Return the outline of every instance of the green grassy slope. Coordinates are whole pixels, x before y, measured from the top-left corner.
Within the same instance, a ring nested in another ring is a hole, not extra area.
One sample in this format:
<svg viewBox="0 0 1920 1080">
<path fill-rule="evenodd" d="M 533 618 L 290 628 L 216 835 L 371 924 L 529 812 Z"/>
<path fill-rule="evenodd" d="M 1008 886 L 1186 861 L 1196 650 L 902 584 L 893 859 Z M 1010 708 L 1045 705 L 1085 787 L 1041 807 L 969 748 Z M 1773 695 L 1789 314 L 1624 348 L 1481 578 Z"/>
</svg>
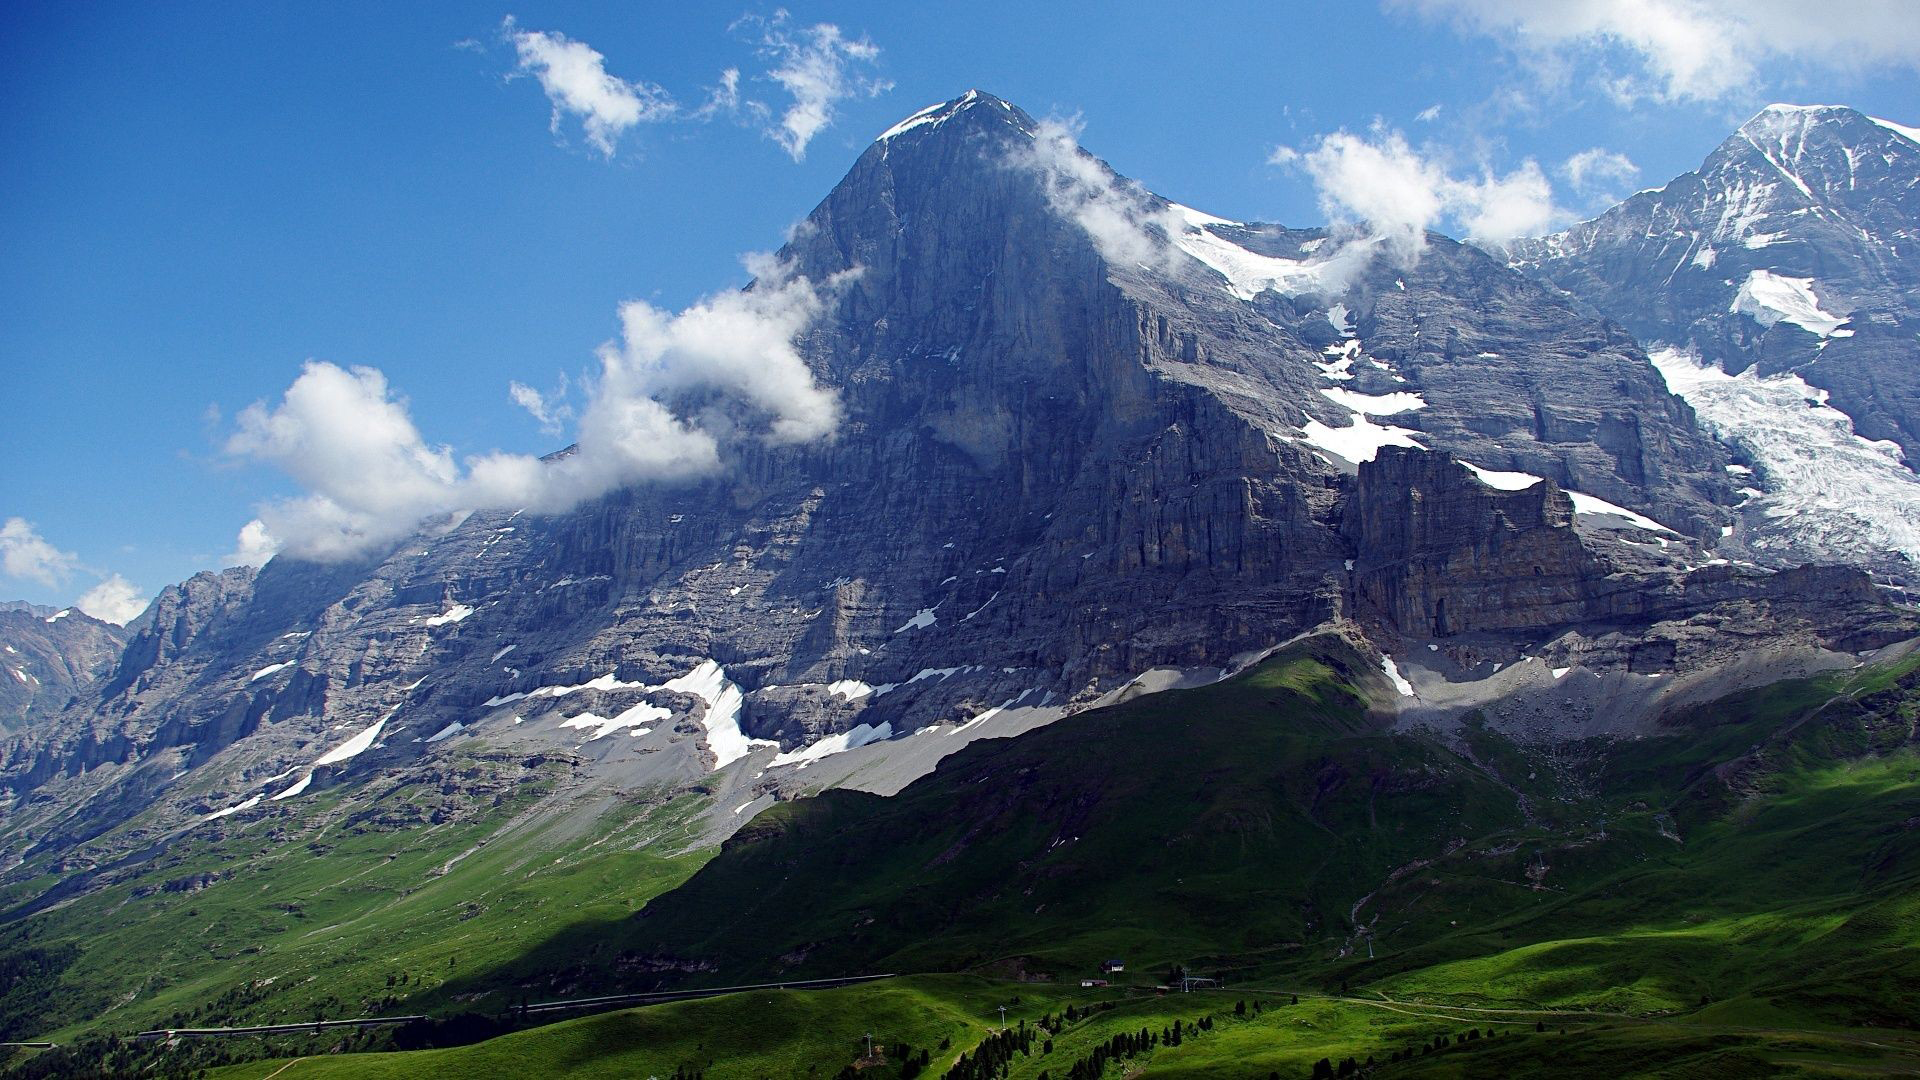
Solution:
<svg viewBox="0 0 1920 1080">
<path fill-rule="evenodd" d="M 1377 729 L 1357 688 L 1373 679 L 1370 664 L 1325 639 L 1218 687 L 1154 696 L 1067 720 L 1015 740 L 974 745 L 893 799 L 836 792 L 765 813 L 686 883 L 613 930 L 594 928 L 599 950 L 676 966 L 709 983 L 881 970 L 973 970 L 1077 977 L 1110 955 L 1155 972 L 1168 965 L 1330 989 L 1365 986 L 1424 1001 L 1671 1013 L 1710 1007 L 1826 1023 L 1920 1024 L 1920 762 L 1913 743 L 1920 688 L 1916 662 L 1775 686 L 1700 708 L 1646 738 L 1537 749 L 1473 728 L 1459 752 L 1431 739 Z M 542 946 L 542 957 L 583 953 L 582 933 L 567 930 Z M 547 978 L 539 962 L 515 972 L 531 986 Z"/>
<path fill-rule="evenodd" d="M 544 949 L 548 955 L 583 955 L 594 947 L 682 962 L 712 984 L 815 975 L 973 968 L 1078 975 L 1112 955 L 1152 967 L 1206 957 L 1285 957 L 1345 926 L 1350 905 L 1400 864 L 1441 854 L 1456 837 L 1489 835 L 1521 824 L 1514 800 L 1499 784 L 1435 741 L 1382 736 L 1354 684 L 1377 675 L 1362 655 L 1331 638 L 1217 687 L 1156 695 L 1066 720 L 1019 738 L 974 744 L 943 762 L 938 772 L 890 798 L 838 791 L 763 812 L 682 888 L 651 903 L 611 940 L 602 927 L 567 931 Z"/>
<path fill-rule="evenodd" d="M 495 801 L 453 811 L 438 779 L 420 776 L 358 789 L 320 792 L 262 816 L 203 825 L 138 875 L 51 910 L 0 928 L 0 1030 L 6 1038 L 70 1039 L 86 1030 L 128 1033 L 148 1027 L 292 1021 L 410 1011 L 442 1002 L 437 989 L 449 979 L 482 972 L 532 949 L 554 923 L 617 923 L 652 896 L 682 881 L 709 853 L 675 854 L 691 842 L 684 825 L 695 809 L 693 797 L 642 799 L 601 807 L 573 807 L 564 796 L 565 768 L 553 763 L 522 769 L 517 759 L 505 765 L 513 786 Z M 484 752 L 452 768 L 487 768 Z"/>
<path fill-rule="evenodd" d="M 1110 956 L 1149 982 L 1175 962 L 1231 980 L 1226 995 L 1133 996 L 1055 1033 L 1055 1051 L 1010 1062 L 1010 1075 L 1054 1079 L 1113 1035 L 1215 1016 L 1212 1029 L 1128 1060 L 1146 1075 L 1305 1076 L 1318 1058 L 1375 1057 L 1377 1076 L 1877 1075 L 1920 1071 L 1920 754 L 1920 659 L 1766 688 L 1701 707 L 1645 737 L 1538 748 L 1471 725 L 1456 742 L 1384 730 L 1365 695 L 1384 691 L 1370 660 L 1335 638 L 1313 640 L 1226 684 L 1152 696 L 1065 720 L 1019 738 L 974 744 L 892 799 L 839 791 L 767 811 L 699 869 L 629 840 L 672 834 L 672 807 L 635 820 L 624 840 L 579 851 L 536 830 L 444 845 L 473 852 L 434 884 L 400 886 L 425 872 L 365 850 L 358 858 L 376 897 L 313 915 L 318 888 L 287 864 L 238 890 L 222 925 L 258 934 L 264 954 L 313 989 L 247 1006 L 268 1019 L 309 1006 L 325 985 L 352 982 L 372 1001 L 395 965 L 410 971 L 406 1011 L 494 1011 L 518 997 L 883 971 L 973 971 L 974 975 L 918 976 L 826 992 L 737 995 L 581 1019 L 448 1050 L 306 1058 L 279 1075 L 659 1074 L 700 1067 L 710 1076 L 836 1075 L 861 1031 L 958 1056 L 988 1038 L 990 1006 L 1020 995 L 1031 1019 L 1086 1000 L 1076 981 Z M 299 931 L 263 932 L 257 898 L 288 889 L 312 920 Z M 233 969 L 214 964 L 127 1009 L 194 1000 Z M 1234 1017 L 1232 1002 L 1283 995 L 1302 1003 Z M 1509 1034 L 1431 1049 L 1469 1027 Z M 79 923 L 32 946 L 77 943 Z M 991 982 L 1017 973 L 1054 982 Z M 152 923 L 187 940 L 180 921 Z"/>
</svg>

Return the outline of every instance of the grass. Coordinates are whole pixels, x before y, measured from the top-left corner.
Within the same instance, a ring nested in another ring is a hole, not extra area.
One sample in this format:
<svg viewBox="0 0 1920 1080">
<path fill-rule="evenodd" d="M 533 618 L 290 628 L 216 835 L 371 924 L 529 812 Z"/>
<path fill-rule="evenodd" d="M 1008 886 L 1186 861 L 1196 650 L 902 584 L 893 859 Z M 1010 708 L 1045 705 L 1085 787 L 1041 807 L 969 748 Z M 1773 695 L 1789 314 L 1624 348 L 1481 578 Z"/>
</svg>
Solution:
<svg viewBox="0 0 1920 1080">
<path fill-rule="evenodd" d="M 439 990 L 448 980 L 502 966 L 535 948 L 553 920 L 614 923 L 690 874 L 708 853 L 672 854 L 686 843 L 685 821 L 695 809 L 692 799 L 615 806 L 592 823 L 593 843 L 581 844 L 575 820 L 542 811 L 554 794 L 553 777 L 534 774 L 500 805 L 457 821 L 432 824 L 438 784 L 401 784 L 357 798 L 325 791 L 278 815 L 245 820 L 178 844 L 164 865 L 10 928 L 0 960 L 30 950 L 70 953 L 72 959 L 50 983 L 33 983 L 29 1001 L 4 998 L 11 1037 L 38 1036 L 66 1042 L 85 1032 L 224 1022 L 276 1022 L 449 1007 Z M 424 811 L 414 825 L 407 807 Z"/>
<path fill-rule="evenodd" d="M 1375 1058 L 1378 1076 L 1878 1075 L 1919 1071 L 1920 987 L 1920 658 L 1741 694 L 1680 716 L 1652 736 L 1540 749 L 1471 724 L 1457 744 L 1386 730 L 1366 702 L 1379 676 L 1360 653 L 1320 640 L 1217 687 L 1155 695 L 963 750 L 894 798 L 834 791 L 764 812 L 717 855 L 669 855 L 689 805 L 632 803 L 594 826 L 587 846 L 530 791 L 495 814 L 430 831 L 417 850 L 396 850 L 394 834 L 331 827 L 326 859 L 300 858 L 241 828 L 196 856 L 213 866 L 246 855 L 241 874 L 185 896 L 107 894 L 35 919 L 31 948 L 86 948 L 61 978 L 98 996 L 130 967 L 154 982 L 118 1012 L 125 1019 L 186 1007 L 269 1020 L 394 1000 L 407 1011 L 496 1011 L 515 996 L 565 996 L 648 983 L 719 984 L 880 971 L 955 971 L 819 992 L 736 995 L 589 1017 L 441 1051 L 311 1056 L 279 1076 L 587 1075 L 835 1076 L 861 1034 L 933 1049 L 935 1077 L 997 1024 L 993 1007 L 1018 996 L 1029 1018 L 1098 999 L 1114 1003 L 1054 1035 L 1053 1052 L 1013 1061 L 1010 1076 L 1055 1079 L 1112 1035 L 1214 1017 L 1212 1029 L 1127 1062 L 1148 1076 L 1306 1076 L 1318 1059 Z M 1231 978 L 1232 993 L 1161 996 L 1079 991 L 1076 979 L 1110 956 L 1151 978 L 1172 963 Z M 88 943 L 87 922 L 147 928 L 165 941 L 148 963 L 125 931 Z M 1470 1027 L 1514 1033 L 1391 1058 Z M 189 932 L 205 925 L 254 951 L 204 948 Z M 205 1001 L 240 975 L 252 980 L 227 1005 Z M 1236 1017 L 1234 1001 L 1301 999 Z M 252 1064 L 219 1075 L 266 1076 Z"/>
</svg>

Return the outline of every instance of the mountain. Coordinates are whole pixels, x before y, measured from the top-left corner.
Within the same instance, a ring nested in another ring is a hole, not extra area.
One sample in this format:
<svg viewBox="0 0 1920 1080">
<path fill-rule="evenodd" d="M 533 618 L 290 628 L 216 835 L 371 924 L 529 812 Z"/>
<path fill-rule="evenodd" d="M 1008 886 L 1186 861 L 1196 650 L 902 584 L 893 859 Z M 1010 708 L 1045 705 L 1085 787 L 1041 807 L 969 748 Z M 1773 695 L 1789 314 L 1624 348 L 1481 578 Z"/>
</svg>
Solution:
<svg viewBox="0 0 1920 1080">
<path fill-rule="evenodd" d="M 92 618 L 76 609 L 54 609 L 18 602 L 0 602 L 0 733 L 18 730 L 31 723 L 35 717 L 58 712 L 86 684 L 97 678 L 116 661 L 125 643 L 125 632 L 116 625 Z"/>
<path fill-rule="evenodd" d="M 750 852 L 761 822 L 885 819 L 883 843 L 1087 810 L 1111 859 L 1161 820 L 1198 837 L 1246 812 L 1277 823 L 1241 850 L 1267 873 L 1296 841 L 1329 867 L 1310 887 L 1275 887 L 1262 941 L 1324 936 L 1383 877 L 1458 840 L 1527 827 L 1514 776 L 1472 758 L 1476 748 L 1588 763 L 1553 748 L 1654 739 L 1678 716 L 1756 687 L 1894 661 L 1920 615 L 1857 566 L 1754 559 L 1728 447 L 1668 385 L 1630 332 L 1524 268 L 1440 236 L 1398 254 L 1359 234 L 1226 221 L 1146 192 L 1009 103 L 972 91 L 914 114 L 875 140 L 777 256 L 782 275 L 834 286 L 793 345 L 841 408 L 832 438 L 804 444 L 728 441 L 719 477 L 631 486 L 561 513 L 490 509 L 433 520 L 394 548 L 335 563 L 277 557 L 261 569 L 206 573 L 161 592 L 109 672 L 0 751 L 0 952 L 6 1035 L 75 1034 L 106 1024 L 335 1016 L 659 982 L 712 982 L 719 972 L 902 957 L 972 962 L 952 940 L 892 951 L 821 949 L 812 925 L 778 931 L 812 961 L 707 953 L 684 934 L 627 949 L 655 924 L 714 921 L 679 898 L 631 915 L 687 880 L 719 850 Z M 844 911 L 746 873 L 723 854 L 682 897 L 776 895 L 832 924 Z M 1285 801 L 1228 799 L 1172 813 L 1149 798 L 1163 787 L 1205 795 L 1213 778 L 1286 789 Z M 1314 805 L 1323 770 L 1378 777 L 1389 799 Z M 1193 736 L 1197 776 L 1138 784 L 1105 768 L 1160 769 L 1153 755 Z M 1198 737 L 1154 695 L 1186 688 L 1217 704 L 1219 729 Z M 963 867 L 977 882 L 1008 873 L 1026 833 Z M 1388 814 L 1392 834 L 1326 840 L 1334 809 L 1345 824 Z M 870 895 L 885 902 L 935 854 L 889 865 Z M 1272 749 L 1269 772 L 1234 773 L 1233 746 Z M 1127 748 L 1113 726 L 1145 716 L 1163 739 Z M 1305 647 L 1317 668 L 1305 684 L 1271 682 Z M 1051 779 L 1043 815 L 1019 780 L 1028 767 Z M 1097 899 L 1122 886 L 1080 877 L 1073 888 Z M 1217 950 L 1221 913 L 1191 943 Z M 1112 800 L 1104 776 L 1145 802 Z M 1248 713 L 1244 694 L 1281 703 Z"/>
<path fill-rule="evenodd" d="M 1179 964 L 1242 982 L 1279 977 L 1285 985 L 1367 983 L 1391 999 L 1448 992 L 1465 979 L 1478 999 L 1617 1011 L 1684 1008 L 1747 996 L 1842 1023 L 1909 1023 L 1920 1013 L 1914 953 L 1901 949 L 1920 879 L 1914 746 L 1903 717 L 1920 699 L 1920 663 L 1898 650 L 1880 670 L 1832 675 L 1673 712 L 1641 739 L 1524 743 L 1474 723 L 1459 740 L 1393 726 L 1394 689 L 1353 642 L 1334 635 L 1306 640 L 1235 680 L 1084 713 L 1020 739 L 977 744 L 892 798 L 837 791 L 762 815 L 681 888 L 657 898 L 619 929 L 594 928 L 599 940 L 732 983 L 831 971 L 976 969 L 1073 979 L 1117 955 L 1151 973 Z M 1622 981 L 1582 979 L 1572 969 L 1595 963 L 1636 972 Z M 1730 933 L 1741 954 L 1699 964 Z M 1828 921 L 1847 923 L 1846 934 L 1822 936 Z"/>
<path fill-rule="evenodd" d="M 1743 507 L 1741 534 L 1766 562 L 1779 563 L 1842 556 L 1908 576 L 1920 549 L 1920 383 L 1920 131 L 1837 106 L 1773 105 L 1760 112 L 1708 156 L 1701 167 L 1558 234 L 1514 245 L 1513 261 L 1618 322 L 1647 344 L 1670 384 L 1735 451 L 1750 497 Z"/>
</svg>

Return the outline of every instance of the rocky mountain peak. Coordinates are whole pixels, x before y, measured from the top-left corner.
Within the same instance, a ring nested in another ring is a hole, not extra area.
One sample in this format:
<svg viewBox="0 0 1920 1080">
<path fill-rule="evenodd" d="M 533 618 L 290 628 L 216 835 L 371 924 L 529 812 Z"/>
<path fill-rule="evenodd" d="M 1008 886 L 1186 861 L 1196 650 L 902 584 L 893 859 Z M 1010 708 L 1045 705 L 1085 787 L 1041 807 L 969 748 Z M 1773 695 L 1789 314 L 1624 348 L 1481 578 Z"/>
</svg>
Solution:
<svg viewBox="0 0 1920 1080">
<path fill-rule="evenodd" d="M 959 97 L 921 109 L 895 124 L 876 139 L 876 145 L 890 143 L 906 135 L 915 141 L 938 135 L 952 136 L 964 130 L 980 130 L 1000 126 L 1029 135 L 1037 126 L 1031 116 L 1005 100 L 977 89 L 970 89 Z"/>
</svg>

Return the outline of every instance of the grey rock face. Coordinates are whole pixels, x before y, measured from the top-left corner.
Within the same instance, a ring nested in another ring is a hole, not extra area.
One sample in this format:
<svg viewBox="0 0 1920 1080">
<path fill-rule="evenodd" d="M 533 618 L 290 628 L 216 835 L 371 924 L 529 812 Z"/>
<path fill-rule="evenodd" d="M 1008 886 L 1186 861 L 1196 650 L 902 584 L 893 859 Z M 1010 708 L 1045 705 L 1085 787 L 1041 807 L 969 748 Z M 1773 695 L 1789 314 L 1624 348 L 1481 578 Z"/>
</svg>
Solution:
<svg viewBox="0 0 1920 1080">
<path fill-rule="evenodd" d="M 1708 556 L 1698 545 L 1640 528 L 1587 525 L 1565 492 L 1546 480 L 1521 490 L 1495 490 L 1444 455 L 1391 447 L 1362 468 L 1342 526 L 1359 554 L 1353 570 L 1356 617 L 1406 641 L 1478 642 L 1480 651 L 1545 641 L 1567 632 L 1636 638 L 1657 650 L 1638 649 L 1624 659 L 1627 670 L 1641 670 L 1657 651 L 1663 670 L 1696 668 L 1719 658 L 1728 638 L 1776 645 L 1792 641 L 1848 652 L 1884 647 L 1920 632 L 1920 620 L 1891 609 L 1866 573 L 1854 568 L 1809 566 L 1779 573 Z"/>
<path fill-rule="evenodd" d="M 98 677 L 117 660 L 127 635 L 123 628 L 95 619 L 76 609 L 54 609 L 18 602 L 0 602 L 0 734 L 23 729 L 39 716 L 54 714 L 66 705 L 83 686 Z"/>
<path fill-rule="evenodd" d="M 736 446 L 723 479 L 629 488 L 557 516 L 488 511 L 438 523 L 364 565 L 317 566 L 277 558 L 260 572 L 201 576 L 163 595 L 110 678 L 2 760 L 9 862 L 56 849 L 89 866 L 121 858 L 132 843 L 109 829 L 141 813 L 143 845 L 257 798 L 285 797 L 438 763 L 445 748 L 475 745 L 566 764 L 578 792 L 701 791 L 713 800 L 715 835 L 744 821 L 733 808 L 837 783 L 890 790 L 976 736 L 1009 732 L 1178 672 L 1210 672 L 1367 605 L 1384 632 L 1428 636 L 1470 628 L 1520 647 L 1581 619 L 1631 614 L 1633 590 L 1669 581 L 1680 558 L 1701 558 L 1729 519 L 1725 456 L 1623 332 L 1480 252 L 1437 237 L 1416 266 L 1373 265 L 1343 296 L 1239 294 L 1210 266 L 1182 255 L 1150 267 L 1109 260 L 1018 159 L 1036 125 L 1008 104 L 977 93 L 868 150 L 782 254 L 815 281 L 859 267 L 859 274 L 797 345 L 821 380 L 839 392 L 845 418 L 833 440 L 800 447 Z M 1444 479 L 1419 455 L 1387 455 L 1369 472 L 1308 434 L 1358 425 L 1338 394 L 1419 396 L 1419 406 L 1387 416 L 1425 449 L 1548 479 L 1534 496 L 1490 497 L 1456 464 Z M 1564 488 L 1611 501 L 1672 527 L 1662 542 L 1574 538 Z M 1206 233 L 1253 256 L 1299 258 L 1323 233 L 1215 223 Z M 1394 524 L 1395 500 L 1420 494 L 1425 510 Z M 1413 552 L 1421 575 L 1393 577 L 1388 564 Z M 1512 580 L 1533 564 L 1554 569 L 1552 583 Z M 1424 606 L 1447 587 L 1446 620 Z"/>
</svg>

